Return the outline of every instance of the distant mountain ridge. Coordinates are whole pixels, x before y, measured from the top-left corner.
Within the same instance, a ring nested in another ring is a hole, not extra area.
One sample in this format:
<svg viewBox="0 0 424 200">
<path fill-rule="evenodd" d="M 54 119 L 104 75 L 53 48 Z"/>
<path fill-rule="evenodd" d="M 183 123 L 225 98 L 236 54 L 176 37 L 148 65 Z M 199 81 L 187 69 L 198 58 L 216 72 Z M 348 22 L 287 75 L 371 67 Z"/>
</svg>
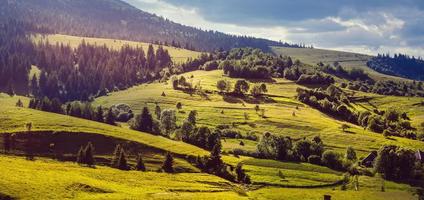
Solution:
<svg viewBox="0 0 424 200">
<path fill-rule="evenodd" d="M 211 51 L 219 48 L 228 49 L 239 47 L 250 47 L 259 48 L 263 50 L 268 50 L 270 46 L 301 47 L 298 45 L 291 45 L 284 43 L 264 39 L 230 35 L 214 31 L 205 31 L 195 28 L 179 24 L 155 15 L 143 11 L 136 8 L 131 5 L 120 0 L 15 0 L 0 0 L 0 13 L 1 19 L 12 18 L 32 23 L 33 24 L 46 27 L 57 33 L 67 34 L 80 36 L 112 38 L 148 42 L 174 43 L 186 48 L 192 48 L 203 51 Z"/>
</svg>

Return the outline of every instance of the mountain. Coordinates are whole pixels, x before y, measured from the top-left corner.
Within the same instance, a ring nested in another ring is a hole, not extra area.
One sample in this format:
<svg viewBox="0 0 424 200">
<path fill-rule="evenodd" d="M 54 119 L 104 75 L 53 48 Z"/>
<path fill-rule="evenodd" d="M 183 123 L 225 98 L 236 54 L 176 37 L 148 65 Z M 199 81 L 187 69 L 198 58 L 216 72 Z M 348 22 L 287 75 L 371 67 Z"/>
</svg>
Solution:
<svg viewBox="0 0 424 200">
<path fill-rule="evenodd" d="M 211 51 L 219 48 L 228 49 L 236 47 L 255 47 L 264 50 L 269 50 L 269 46 L 289 46 L 300 47 L 297 45 L 291 45 L 264 39 L 230 35 L 214 31 L 206 31 L 172 22 L 159 16 L 142 11 L 120 0 L 29 0 L 1 0 L 0 13 L 1 19 L 13 18 L 51 29 L 53 32 L 71 35 L 122 39 L 147 42 L 175 44 L 190 49 L 194 49 L 204 51 Z"/>
</svg>

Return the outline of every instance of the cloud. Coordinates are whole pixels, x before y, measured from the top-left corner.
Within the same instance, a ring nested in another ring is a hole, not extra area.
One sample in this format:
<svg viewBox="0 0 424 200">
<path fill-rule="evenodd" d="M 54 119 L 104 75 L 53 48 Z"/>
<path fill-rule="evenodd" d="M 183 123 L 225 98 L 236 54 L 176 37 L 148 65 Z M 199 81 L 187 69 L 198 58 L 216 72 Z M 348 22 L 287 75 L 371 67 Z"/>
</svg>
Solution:
<svg viewBox="0 0 424 200">
<path fill-rule="evenodd" d="M 197 0 L 125 0 L 140 9 L 160 15 L 180 23 L 208 30 L 215 30 L 238 35 L 246 35 L 290 42 L 312 44 L 317 47 L 345 50 L 353 50 L 368 54 L 408 52 L 414 55 L 424 57 L 423 44 L 424 46 L 424 1 L 420 0 L 377 0 L 373 1 L 365 0 L 324 0 L 320 1 L 312 0 L 267 0 L 263 1 L 251 0 L 215 0 L 211 1 Z"/>
</svg>

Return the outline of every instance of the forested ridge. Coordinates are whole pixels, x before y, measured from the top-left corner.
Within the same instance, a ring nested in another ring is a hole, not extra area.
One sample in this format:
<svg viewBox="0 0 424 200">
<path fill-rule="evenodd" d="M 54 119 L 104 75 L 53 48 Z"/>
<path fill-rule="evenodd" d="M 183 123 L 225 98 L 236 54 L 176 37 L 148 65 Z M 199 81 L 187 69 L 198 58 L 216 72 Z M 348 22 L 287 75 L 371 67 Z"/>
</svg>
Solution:
<svg viewBox="0 0 424 200">
<path fill-rule="evenodd" d="M 391 56 L 387 54 L 382 55 L 380 53 L 377 57 L 373 57 L 370 61 L 367 62 L 367 66 L 379 72 L 386 74 L 408 78 L 416 80 L 424 80 L 424 60 L 421 58 L 412 57 L 405 54 L 395 54 Z"/>
<path fill-rule="evenodd" d="M 175 46 L 203 51 L 210 51 L 221 48 L 228 49 L 239 47 L 252 47 L 267 50 L 271 46 L 280 46 L 303 47 L 303 45 L 291 45 L 284 43 L 269 40 L 250 37 L 230 35 L 215 31 L 206 31 L 172 22 L 167 19 L 142 11 L 130 5 L 119 0 L 92 0 L 88 1 L 84 0 L 33 0 L 29 1 L 23 0 L 17 0 L 13 1 L 5 1 L 0 7 L 0 18 L 3 19 L 11 18 L 21 20 L 42 26 L 48 27 L 52 31 L 58 33 L 81 36 L 123 39 Z"/>
</svg>

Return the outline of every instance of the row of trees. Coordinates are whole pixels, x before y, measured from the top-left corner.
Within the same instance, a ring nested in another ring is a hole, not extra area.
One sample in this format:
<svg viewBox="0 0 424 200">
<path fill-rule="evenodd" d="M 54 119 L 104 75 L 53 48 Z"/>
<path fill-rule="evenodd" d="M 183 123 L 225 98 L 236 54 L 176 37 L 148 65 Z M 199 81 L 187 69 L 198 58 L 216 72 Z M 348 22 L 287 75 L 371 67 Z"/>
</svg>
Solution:
<svg viewBox="0 0 424 200">
<path fill-rule="evenodd" d="M 364 127 L 378 133 L 384 133 L 385 136 L 389 136 L 393 135 L 397 136 L 406 137 L 412 139 L 416 139 L 415 127 L 413 128 L 406 113 L 400 113 L 394 109 L 390 109 L 386 111 L 380 111 L 376 110 L 372 113 L 368 111 L 355 111 L 351 106 L 346 93 L 339 88 L 331 84 L 326 90 L 318 89 L 312 90 L 297 88 L 298 95 L 298 99 L 302 102 L 307 104 L 333 116 L 344 120 Z"/>
<path fill-rule="evenodd" d="M 47 97 L 40 99 L 30 99 L 29 103 L 28 108 L 40 110 L 48 112 L 52 112 L 60 114 L 70 115 L 71 116 L 99 122 L 106 123 L 111 125 L 115 125 L 116 117 L 111 108 L 105 110 L 102 106 L 94 107 L 88 102 L 82 102 L 76 101 L 65 104 L 62 104 L 58 98 L 54 98 L 51 100 Z M 17 104 L 18 105 L 20 99 Z"/>
<path fill-rule="evenodd" d="M 220 93 L 225 93 L 229 94 L 231 93 L 239 95 L 243 95 L 249 91 L 250 88 L 250 94 L 255 97 L 262 95 L 268 92 L 267 87 L 265 83 L 257 84 L 256 84 L 251 87 L 249 83 L 245 80 L 241 79 L 242 80 L 237 80 L 233 87 L 231 82 L 227 80 L 218 80 L 216 86 Z"/>
<path fill-rule="evenodd" d="M 257 152 L 253 155 L 260 158 L 273 159 L 281 161 L 299 161 L 313 163 L 311 164 L 323 165 L 336 170 L 349 170 L 353 162 L 357 159 L 355 150 L 351 147 L 348 147 L 344 156 L 331 150 L 325 150 L 323 142 L 319 136 L 316 136 L 311 140 L 304 138 L 296 142 L 289 137 L 279 136 L 267 132 L 263 134 L 261 139 L 257 145 Z"/>
<path fill-rule="evenodd" d="M 89 141 L 85 147 L 81 146 L 77 154 L 76 162 L 81 165 L 86 165 L 90 167 L 95 167 L 96 162 L 94 156 L 94 145 Z M 110 165 L 111 167 L 116 168 L 122 170 L 130 170 L 131 168 L 128 162 L 126 153 L 123 147 L 119 143 L 115 148 Z M 165 159 L 161 168 L 159 171 L 163 171 L 169 173 L 175 172 L 174 167 L 174 158 L 169 152 L 165 154 Z M 135 170 L 140 171 L 146 171 L 146 167 L 141 154 L 138 154 L 136 161 Z"/>
<path fill-rule="evenodd" d="M 370 81 L 352 81 L 346 84 L 346 83 L 341 84 L 342 87 L 354 90 L 365 92 L 369 92 L 383 95 L 402 96 L 415 96 L 424 97 L 424 86 L 422 81 L 418 82 L 419 81 L 405 82 L 396 81 L 388 80 L 380 80 L 376 82 Z"/>
</svg>

